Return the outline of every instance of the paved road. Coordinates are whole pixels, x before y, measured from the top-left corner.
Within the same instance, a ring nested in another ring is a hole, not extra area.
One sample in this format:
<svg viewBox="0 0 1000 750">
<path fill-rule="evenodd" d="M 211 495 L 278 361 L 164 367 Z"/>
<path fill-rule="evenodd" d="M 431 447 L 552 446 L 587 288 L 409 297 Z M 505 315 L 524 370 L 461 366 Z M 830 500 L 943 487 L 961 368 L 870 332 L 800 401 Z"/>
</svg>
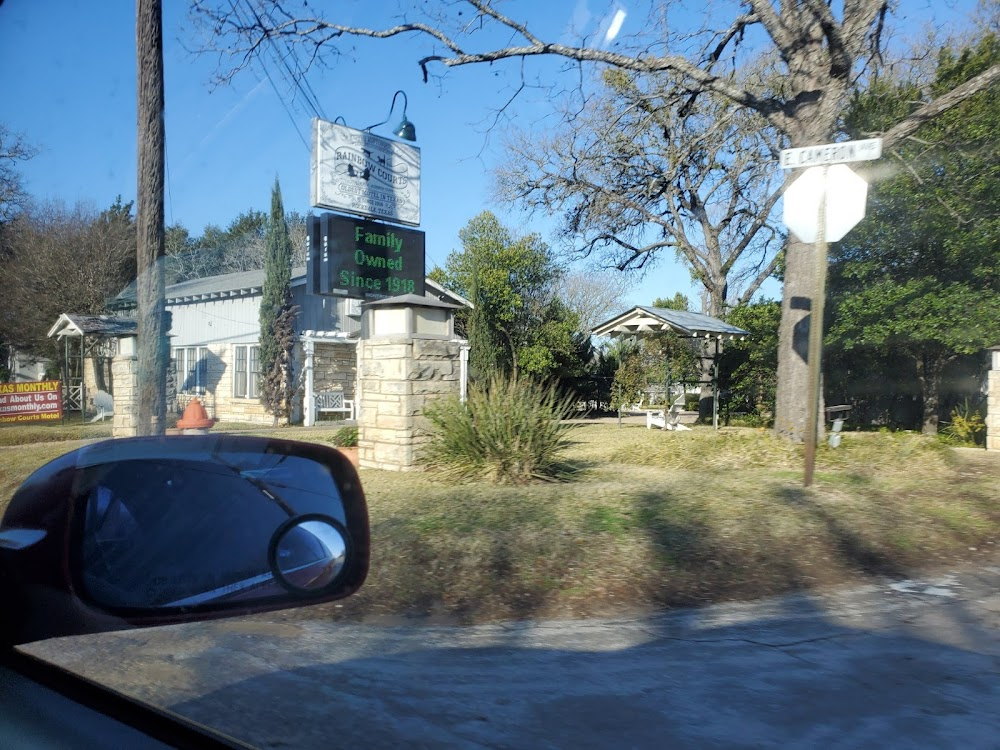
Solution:
<svg viewBox="0 0 1000 750">
<path fill-rule="evenodd" d="M 945 748 L 1000 748 L 1000 567 L 985 567 L 923 581 L 890 581 L 862 588 L 618 620 L 567 621 L 468 627 L 386 627 L 289 620 L 287 614 L 35 643 L 30 649 L 113 686 L 201 721 L 263 748 L 687 748 Z"/>
</svg>

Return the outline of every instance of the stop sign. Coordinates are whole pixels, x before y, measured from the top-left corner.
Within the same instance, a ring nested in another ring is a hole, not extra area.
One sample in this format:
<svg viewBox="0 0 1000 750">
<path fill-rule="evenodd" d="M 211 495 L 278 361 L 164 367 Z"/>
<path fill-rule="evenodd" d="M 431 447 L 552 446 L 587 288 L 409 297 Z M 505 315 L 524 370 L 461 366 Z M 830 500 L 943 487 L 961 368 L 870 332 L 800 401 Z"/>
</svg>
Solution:
<svg viewBox="0 0 1000 750">
<path fill-rule="evenodd" d="M 815 242 L 818 234 L 818 218 L 821 196 L 826 197 L 825 235 L 828 242 L 838 241 L 865 216 L 867 182 L 844 164 L 834 164 L 826 167 L 809 167 L 789 186 L 784 195 L 784 224 L 803 242 Z M 823 176 L 825 168 L 827 172 L 825 187 Z"/>
</svg>

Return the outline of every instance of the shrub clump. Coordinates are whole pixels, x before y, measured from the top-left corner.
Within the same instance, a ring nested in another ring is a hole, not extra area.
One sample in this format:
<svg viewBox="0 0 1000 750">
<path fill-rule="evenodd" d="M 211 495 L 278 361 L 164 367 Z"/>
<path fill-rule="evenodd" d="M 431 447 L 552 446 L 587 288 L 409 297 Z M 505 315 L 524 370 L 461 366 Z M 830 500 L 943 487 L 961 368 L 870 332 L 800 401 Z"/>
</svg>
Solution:
<svg viewBox="0 0 1000 750">
<path fill-rule="evenodd" d="M 355 426 L 346 426 L 341 428 L 335 433 L 331 439 L 332 444 L 337 447 L 357 447 L 358 443 L 358 428 Z"/>
<path fill-rule="evenodd" d="M 945 424 L 939 433 L 938 438 L 949 445 L 966 446 L 981 446 L 985 444 L 986 423 L 979 410 L 970 406 L 967 399 L 962 406 L 954 408 L 951 413 L 951 421 Z"/>
<path fill-rule="evenodd" d="M 567 445 L 566 425 L 561 422 L 573 412 L 574 402 L 572 396 L 560 396 L 554 386 L 546 386 L 524 378 L 494 375 L 487 382 L 471 386 L 466 403 L 451 398 L 434 404 L 424 412 L 431 424 L 431 439 L 424 459 L 429 466 L 451 477 L 486 480 L 500 484 L 565 479 L 573 472 L 562 456 Z"/>
</svg>

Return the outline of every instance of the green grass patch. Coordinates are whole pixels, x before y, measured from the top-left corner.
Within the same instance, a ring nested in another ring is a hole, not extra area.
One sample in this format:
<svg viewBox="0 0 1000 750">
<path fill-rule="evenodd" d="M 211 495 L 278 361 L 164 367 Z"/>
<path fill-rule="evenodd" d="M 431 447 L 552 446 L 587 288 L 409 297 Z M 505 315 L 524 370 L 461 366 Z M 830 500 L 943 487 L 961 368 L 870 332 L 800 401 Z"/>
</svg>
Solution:
<svg viewBox="0 0 1000 750">
<path fill-rule="evenodd" d="M 112 429 L 110 420 L 98 423 L 85 423 L 69 421 L 65 424 L 60 422 L 29 424 L 8 424 L 0 425 L 0 446 L 13 446 L 37 443 L 60 442 L 75 440 L 110 438 Z"/>
</svg>

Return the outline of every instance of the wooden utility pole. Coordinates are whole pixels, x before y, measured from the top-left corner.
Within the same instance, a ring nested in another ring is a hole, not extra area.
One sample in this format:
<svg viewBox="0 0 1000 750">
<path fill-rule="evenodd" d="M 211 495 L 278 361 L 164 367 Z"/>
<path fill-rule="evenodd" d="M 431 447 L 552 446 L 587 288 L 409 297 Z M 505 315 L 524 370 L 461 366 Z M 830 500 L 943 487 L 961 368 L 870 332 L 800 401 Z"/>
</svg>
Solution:
<svg viewBox="0 0 1000 750">
<path fill-rule="evenodd" d="M 166 381 L 168 358 L 165 318 L 163 259 L 165 255 L 164 232 L 164 185 L 165 163 L 164 90 L 162 40 L 162 0 L 137 0 L 136 15 L 138 143 L 137 220 L 137 268 L 138 337 L 137 344 L 138 387 L 137 411 L 138 435 L 163 435 L 165 430 L 166 406 Z"/>
</svg>

